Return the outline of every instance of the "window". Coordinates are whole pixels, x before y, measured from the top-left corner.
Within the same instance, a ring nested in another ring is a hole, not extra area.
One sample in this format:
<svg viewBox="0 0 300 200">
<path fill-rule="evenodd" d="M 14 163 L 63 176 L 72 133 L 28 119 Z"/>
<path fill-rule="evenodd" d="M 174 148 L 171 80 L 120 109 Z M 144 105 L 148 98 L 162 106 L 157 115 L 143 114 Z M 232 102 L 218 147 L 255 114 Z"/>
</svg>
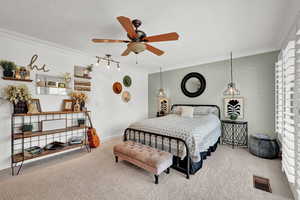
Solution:
<svg viewBox="0 0 300 200">
<path fill-rule="evenodd" d="M 275 100 L 276 104 L 275 108 L 276 132 L 282 144 L 282 166 L 285 173 L 290 183 L 295 183 L 295 111 L 294 95 L 295 81 L 295 41 L 290 41 L 287 45 L 285 49 L 282 50 L 280 55 L 281 59 L 276 63 L 275 68 Z"/>
</svg>

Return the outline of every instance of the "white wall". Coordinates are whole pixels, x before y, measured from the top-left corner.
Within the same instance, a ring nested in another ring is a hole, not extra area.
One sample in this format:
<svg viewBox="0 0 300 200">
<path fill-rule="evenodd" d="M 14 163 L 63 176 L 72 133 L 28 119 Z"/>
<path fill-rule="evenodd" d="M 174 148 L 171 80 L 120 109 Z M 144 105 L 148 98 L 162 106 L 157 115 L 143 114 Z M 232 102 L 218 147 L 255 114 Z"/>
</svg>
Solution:
<svg viewBox="0 0 300 200">
<path fill-rule="evenodd" d="M 270 134 L 274 134 L 274 118 L 275 114 L 274 107 L 274 65 L 277 59 L 278 51 L 240 58 L 238 58 L 233 60 L 234 81 L 241 93 L 240 97 L 244 97 L 244 114 L 245 118 L 244 119 L 248 121 L 249 131 L 250 134 L 260 132 Z M 163 85 L 169 95 L 172 104 L 180 103 L 195 104 L 212 104 L 219 105 L 223 117 L 223 93 L 230 79 L 230 64 L 228 60 L 225 61 L 223 61 L 199 65 L 181 69 L 167 71 L 163 72 Z M 180 87 L 183 77 L 190 72 L 199 72 L 206 78 L 206 88 L 203 94 L 195 98 L 186 97 L 182 92 Z M 159 87 L 159 73 L 149 74 L 149 95 L 148 93 L 149 101 L 149 116 L 153 117 L 157 111 L 157 104 L 155 96 Z"/>
<path fill-rule="evenodd" d="M 126 127 L 132 122 L 147 117 L 148 91 L 147 73 L 135 67 L 121 65 L 121 71 L 117 71 L 115 67 L 108 70 L 104 67 L 95 67 L 92 73 L 92 90 L 88 104 L 88 109 L 92 111 L 92 117 L 93 123 L 102 140 L 109 138 L 116 135 L 121 135 Z M 37 65 L 47 64 L 51 71 L 45 74 L 54 75 L 61 75 L 65 72 L 69 72 L 73 74 L 73 69 L 74 65 L 84 65 L 93 63 L 95 60 L 92 56 L 66 48 L 62 48 L 53 44 L 33 39 L 23 35 L 0 31 L 0 59 L 10 60 L 19 65 L 27 65 L 34 54 L 38 54 L 39 57 L 37 61 Z M 10 120 L 12 111 L 12 107 L 7 101 L 1 101 L 0 106 L 0 170 L 10 166 L 11 146 L 11 127 Z M 61 109 L 62 100 L 68 98 L 67 96 L 36 95 L 34 86 L 35 82 L 30 83 L 24 83 L 29 87 L 34 97 L 40 99 L 41 105 L 43 111 L 56 111 Z M 113 82 L 118 81 L 122 82 L 122 79 L 125 74 L 131 75 L 133 82 L 132 86 L 127 90 L 131 92 L 132 99 L 129 103 L 125 103 L 121 100 L 121 96 L 113 93 L 112 88 Z M 4 87 L 11 84 L 21 84 L 13 81 L 5 81 L 0 78 L 0 88 L 2 91 Z M 32 73 L 30 78 L 35 79 L 35 73 Z M 1 76 L 3 72 L 0 70 Z"/>
</svg>

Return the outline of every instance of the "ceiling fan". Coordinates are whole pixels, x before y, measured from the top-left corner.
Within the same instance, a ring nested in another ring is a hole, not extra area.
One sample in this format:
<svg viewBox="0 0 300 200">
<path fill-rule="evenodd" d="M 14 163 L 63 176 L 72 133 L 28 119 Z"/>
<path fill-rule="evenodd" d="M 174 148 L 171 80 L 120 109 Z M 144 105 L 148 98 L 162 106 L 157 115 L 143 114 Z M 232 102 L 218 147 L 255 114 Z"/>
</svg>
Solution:
<svg viewBox="0 0 300 200">
<path fill-rule="evenodd" d="M 136 19 L 131 21 L 130 18 L 122 16 L 118 16 L 117 19 L 123 27 L 127 33 L 127 38 L 128 36 L 129 40 L 123 40 L 101 39 L 92 39 L 93 42 L 98 43 L 128 43 L 127 45 L 127 49 L 121 54 L 122 56 L 126 56 L 133 52 L 137 54 L 145 50 L 147 50 L 159 56 L 163 55 L 165 52 L 152 46 L 147 43 L 154 42 L 158 42 L 167 41 L 178 40 L 179 36 L 176 32 L 174 32 L 163 34 L 151 36 L 148 37 L 145 32 L 141 31 L 143 30 L 138 30 L 138 27 L 140 27 L 142 23 L 140 20 Z"/>
</svg>

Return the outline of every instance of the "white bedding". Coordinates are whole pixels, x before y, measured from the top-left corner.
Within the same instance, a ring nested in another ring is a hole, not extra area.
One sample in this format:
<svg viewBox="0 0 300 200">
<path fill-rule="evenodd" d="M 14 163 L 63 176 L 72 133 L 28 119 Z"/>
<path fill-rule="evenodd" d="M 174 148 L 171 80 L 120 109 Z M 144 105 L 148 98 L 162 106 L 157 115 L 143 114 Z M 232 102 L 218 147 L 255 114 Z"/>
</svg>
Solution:
<svg viewBox="0 0 300 200">
<path fill-rule="evenodd" d="M 189 148 L 191 157 L 194 162 L 201 161 L 200 152 L 207 151 L 209 147 L 214 145 L 217 141 L 221 134 L 221 127 L 219 118 L 215 114 L 202 115 L 192 118 L 186 117 L 182 117 L 175 114 L 171 114 L 166 116 L 162 117 L 143 120 L 132 124 L 128 127 L 130 128 L 171 136 L 183 139 L 187 144 Z"/>
</svg>

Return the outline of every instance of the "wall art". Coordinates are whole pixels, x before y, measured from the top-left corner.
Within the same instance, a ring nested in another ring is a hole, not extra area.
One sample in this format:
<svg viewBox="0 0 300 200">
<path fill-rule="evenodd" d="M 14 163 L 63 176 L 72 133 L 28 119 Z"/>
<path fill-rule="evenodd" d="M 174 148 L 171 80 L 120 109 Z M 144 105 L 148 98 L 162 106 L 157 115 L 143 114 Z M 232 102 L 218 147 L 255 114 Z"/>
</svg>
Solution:
<svg viewBox="0 0 300 200">
<path fill-rule="evenodd" d="M 242 97 L 234 97 L 230 98 L 224 98 L 224 114 L 225 118 L 230 118 L 231 115 L 237 115 L 237 119 L 243 119 L 244 117 L 244 98 Z"/>
</svg>

